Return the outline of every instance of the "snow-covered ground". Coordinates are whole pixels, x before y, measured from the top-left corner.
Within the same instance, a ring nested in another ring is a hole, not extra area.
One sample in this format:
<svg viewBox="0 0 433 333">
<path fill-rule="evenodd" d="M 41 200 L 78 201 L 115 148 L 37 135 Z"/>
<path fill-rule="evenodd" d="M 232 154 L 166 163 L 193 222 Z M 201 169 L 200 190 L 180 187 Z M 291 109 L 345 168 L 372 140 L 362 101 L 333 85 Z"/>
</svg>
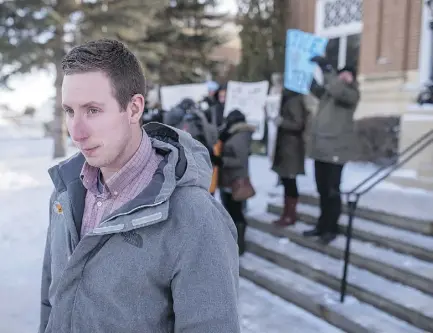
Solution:
<svg viewBox="0 0 433 333">
<path fill-rule="evenodd" d="M 41 265 L 48 215 L 48 200 L 51 190 L 51 182 L 46 170 L 57 161 L 51 160 L 52 141 L 22 130 L 16 133 L 16 129 L 3 122 L 0 127 L 1 132 L 5 128 L 12 135 L 0 137 L 0 292 L 0 332 L 17 333 L 28 333 L 36 331 L 39 313 L 39 289 Z M 242 320 L 245 333 L 261 332 L 266 333 L 279 332 L 277 322 L 281 316 L 281 332 L 287 329 L 288 322 L 287 318 L 297 318 L 299 323 L 309 323 L 309 328 L 305 327 L 305 331 L 337 332 L 339 331 L 302 310 L 280 300 L 244 280 L 241 284 L 241 306 Z M 251 211 L 265 211 L 269 192 L 281 193 L 281 188 L 275 188 L 277 177 L 269 169 L 270 163 L 265 157 L 252 156 L 251 163 L 252 180 L 258 193 L 247 205 Z M 374 170 L 374 166 L 369 165 L 349 164 L 344 173 L 343 188 L 349 187 Z M 311 192 L 315 191 L 311 162 L 307 162 L 307 175 L 299 178 L 299 186 L 302 192 Z M 403 201 L 407 196 L 401 189 L 383 184 L 381 190 Z M 416 201 L 425 201 L 433 199 L 433 194 L 416 190 L 410 190 L 408 195 L 418 196 L 413 204 L 416 208 Z M 275 307 L 275 312 L 263 313 L 265 309 Z M 269 321 L 269 316 L 273 313 L 278 313 L 273 315 L 274 321 Z M 256 309 L 252 303 L 254 299 L 258 302 Z M 263 301 L 270 305 L 263 308 Z M 383 197 L 382 201 L 389 199 L 389 197 Z"/>
<path fill-rule="evenodd" d="M 7 119 L 0 117 L 0 140 L 5 141 L 27 138 L 41 138 L 44 136 L 44 132 L 43 121 L 38 119 L 21 118 L 15 120 L 11 119 Z"/>
</svg>

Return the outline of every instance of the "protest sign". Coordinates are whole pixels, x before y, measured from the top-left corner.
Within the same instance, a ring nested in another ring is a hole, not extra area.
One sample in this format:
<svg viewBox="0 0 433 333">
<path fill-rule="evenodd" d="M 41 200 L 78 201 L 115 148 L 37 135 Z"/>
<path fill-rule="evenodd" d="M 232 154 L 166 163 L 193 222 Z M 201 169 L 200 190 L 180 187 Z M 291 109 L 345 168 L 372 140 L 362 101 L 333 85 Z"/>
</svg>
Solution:
<svg viewBox="0 0 433 333">
<path fill-rule="evenodd" d="M 288 29 L 286 37 L 285 68 L 284 83 L 284 87 L 289 90 L 304 94 L 308 94 L 310 89 L 311 84 L 316 66 L 317 65 L 309 60 L 316 55 L 323 55 L 326 49 L 328 39 L 298 30 L 294 29 Z"/>
<path fill-rule="evenodd" d="M 278 127 L 276 124 L 276 118 L 280 115 L 281 99 L 281 95 L 279 94 L 277 95 L 268 95 L 266 102 L 267 126 L 268 131 L 267 134 L 267 148 L 268 156 L 272 162 L 273 161 L 275 152 L 277 136 L 278 131 Z"/>
<path fill-rule="evenodd" d="M 269 87 L 269 81 L 263 81 L 250 83 L 245 82 L 229 81 L 227 86 L 227 90 L 224 114 L 226 116 L 236 108 L 245 114 L 248 123 L 256 127 L 256 131 L 253 135 L 253 140 L 263 140 L 265 129 L 265 105 Z"/>
<path fill-rule="evenodd" d="M 180 85 L 164 86 L 160 89 L 162 109 L 168 111 L 179 103 L 186 98 L 190 98 L 196 102 L 201 100 L 208 95 L 208 89 L 206 83 L 201 83 L 197 84 L 184 84 Z"/>
</svg>

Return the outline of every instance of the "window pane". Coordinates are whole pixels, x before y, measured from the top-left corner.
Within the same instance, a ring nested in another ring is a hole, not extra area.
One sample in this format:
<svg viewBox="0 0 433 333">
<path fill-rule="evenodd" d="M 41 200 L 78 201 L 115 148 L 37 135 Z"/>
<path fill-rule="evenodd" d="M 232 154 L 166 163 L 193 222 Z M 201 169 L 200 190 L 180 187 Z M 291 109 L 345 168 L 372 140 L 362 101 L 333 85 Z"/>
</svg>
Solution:
<svg viewBox="0 0 433 333">
<path fill-rule="evenodd" d="M 355 34 L 347 37 L 347 42 L 346 61 L 346 65 L 354 67 L 358 72 L 358 66 L 360 50 L 361 34 Z"/>
<path fill-rule="evenodd" d="M 338 63 L 339 49 L 340 39 L 338 38 L 334 38 L 329 40 L 326 48 L 326 57 L 334 68 L 337 69 L 338 67 Z"/>
</svg>

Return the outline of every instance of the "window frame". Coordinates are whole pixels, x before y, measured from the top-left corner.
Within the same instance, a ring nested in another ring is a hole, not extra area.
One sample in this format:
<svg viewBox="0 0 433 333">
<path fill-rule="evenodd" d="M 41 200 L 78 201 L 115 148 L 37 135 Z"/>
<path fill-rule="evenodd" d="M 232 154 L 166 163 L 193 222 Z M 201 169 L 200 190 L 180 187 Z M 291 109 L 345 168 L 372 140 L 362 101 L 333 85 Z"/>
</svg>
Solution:
<svg viewBox="0 0 433 333">
<path fill-rule="evenodd" d="M 325 15 L 325 5 L 328 3 L 338 1 L 336 0 L 316 0 L 315 31 L 316 35 L 330 39 L 335 38 L 339 38 L 339 44 L 338 67 L 340 68 L 345 66 L 346 64 L 347 44 L 348 36 L 358 34 L 362 34 L 363 26 L 363 22 L 355 22 L 335 27 L 326 28 L 324 27 Z"/>
</svg>

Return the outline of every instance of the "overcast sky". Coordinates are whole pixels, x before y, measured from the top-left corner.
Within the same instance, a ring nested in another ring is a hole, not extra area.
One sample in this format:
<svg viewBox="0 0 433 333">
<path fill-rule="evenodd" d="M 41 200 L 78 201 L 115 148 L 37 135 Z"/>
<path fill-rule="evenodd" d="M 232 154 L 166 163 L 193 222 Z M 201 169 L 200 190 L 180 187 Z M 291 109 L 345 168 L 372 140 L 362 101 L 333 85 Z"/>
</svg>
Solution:
<svg viewBox="0 0 433 333">
<path fill-rule="evenodd" d="M 236 0 L 220 0 L 221 4 L 220 5 L 221 10 L 224 11 L 228 11 L 231 13 L 236 13 L 237 11 L 237 7 Z"/>
</svg>

